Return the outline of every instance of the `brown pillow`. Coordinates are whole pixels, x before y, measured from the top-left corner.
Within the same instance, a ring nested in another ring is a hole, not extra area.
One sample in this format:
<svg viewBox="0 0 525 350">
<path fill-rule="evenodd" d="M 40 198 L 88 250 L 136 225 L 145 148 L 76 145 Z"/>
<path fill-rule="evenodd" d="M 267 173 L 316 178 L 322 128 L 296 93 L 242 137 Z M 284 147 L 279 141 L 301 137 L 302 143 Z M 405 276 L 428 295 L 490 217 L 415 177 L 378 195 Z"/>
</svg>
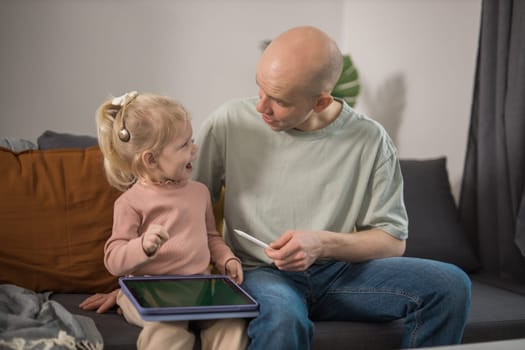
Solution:
<svg viewBox="0 0 525 350">
<path fill-rule="evenodd" d="M 51 150 L 44 151 L 32 150 L 19 153 L 15 153 L 0 147 L 0 168 L 3 179 L 0 183 L 0 283 L 10 283 L 36 291 L 77 292 L 107 292 L 117 287 L 117 279 L 109 274 L 103 265 L 103 247 L 111 232 L 112 223 L 113 203 L 120 193 L 109 185 L 104 174 L 102 154 L 97 146 L 85 149 Z"/>
<path fill-rule="evenodd" d="M 223 230 L 224 210 L 224 187 L 222 187 L 221 190 L 221 194 L 218 202 L 214 203 L 213 206 L 213 210 L 216 223 L 216 229 L 217 229 L 219 233 L 224 234 Z"/>
</svg>

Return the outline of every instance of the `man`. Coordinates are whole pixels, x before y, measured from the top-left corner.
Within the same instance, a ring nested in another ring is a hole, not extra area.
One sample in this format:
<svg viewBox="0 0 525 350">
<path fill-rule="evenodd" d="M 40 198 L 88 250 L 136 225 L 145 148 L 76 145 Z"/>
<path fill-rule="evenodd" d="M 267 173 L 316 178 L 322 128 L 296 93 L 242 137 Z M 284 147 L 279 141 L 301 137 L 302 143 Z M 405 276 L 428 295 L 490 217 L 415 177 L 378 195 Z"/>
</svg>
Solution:
<svg viewBox="0 0 525 350">
<path fill-rule="evenodd" d="M 313 331 L 313 321 L 323 320 L 381 321 L 406 318 L 402 347 L 414 347 L 460 343 L 470 304 L 470 282 L 464 272 L 452 265 L 423 259 L 403 258 L 408 222 L 403 200 L 402 178 L 395 148 L 387 134 L 379 124 L 353 110 L 343 101 L 332 98 L 330 94 L 341 72 L 342 56 L 334 41 L 315 27 L 296 27 L 281 34 L 264 50 L 257 67 L 256 80 L 259 90 L 259 97 L 229 101 L 214 112 L 201 129 L 197 140 L 200 150 L 193 177 L 207 185 L 216 201 L 224 184 L 225 192 L 225 240 L 243 263 L 245 275 L 243 286 L 260 304 L 260 315 L 249 323 L 250 349 L 309 349 Z M 233 229 L 239 229 L 271 244 L 265 250 L 233 233 Z"/>
</svg>

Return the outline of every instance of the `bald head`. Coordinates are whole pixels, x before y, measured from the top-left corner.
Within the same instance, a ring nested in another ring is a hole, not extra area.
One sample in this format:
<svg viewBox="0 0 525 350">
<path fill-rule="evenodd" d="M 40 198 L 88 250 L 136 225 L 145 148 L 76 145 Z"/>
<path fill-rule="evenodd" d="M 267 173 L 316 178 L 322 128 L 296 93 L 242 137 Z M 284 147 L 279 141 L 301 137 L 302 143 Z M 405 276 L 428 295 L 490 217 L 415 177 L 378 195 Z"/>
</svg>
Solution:
<svg viewBox="0 0 525 350">
<path fill-rule="evenodd" d="M 291 84 L 298 89 L 315 96 L 323 92 L 330 93 L 341 74 L 343 62 L 342 55 L 336 43 L 327 35 L 315 27 L 307 26 L 293 28 L 281 34 L 270 43 L 261 56 L 258 66 L 258 73 L 262 71 L 285 84 Z"/>
</svg>

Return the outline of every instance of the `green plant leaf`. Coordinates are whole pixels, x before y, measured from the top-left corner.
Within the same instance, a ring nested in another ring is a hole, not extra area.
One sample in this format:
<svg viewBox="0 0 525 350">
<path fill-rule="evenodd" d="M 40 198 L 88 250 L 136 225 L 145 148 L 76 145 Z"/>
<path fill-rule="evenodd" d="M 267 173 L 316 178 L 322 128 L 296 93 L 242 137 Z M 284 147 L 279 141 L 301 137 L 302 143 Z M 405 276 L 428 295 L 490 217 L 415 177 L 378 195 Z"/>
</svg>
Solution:
<svg viewBox="0 0 525 350">
<path fill-rule="evenodd" d="M 355 104 L 360 91 L 359 75 L 357 70 L 348 54 L 344 54 L 343 57 L 343 69 L 339 79 L 334 88 L 332 92 L 332 96 L 344 99 L 352 108 Z"/>
</svg>

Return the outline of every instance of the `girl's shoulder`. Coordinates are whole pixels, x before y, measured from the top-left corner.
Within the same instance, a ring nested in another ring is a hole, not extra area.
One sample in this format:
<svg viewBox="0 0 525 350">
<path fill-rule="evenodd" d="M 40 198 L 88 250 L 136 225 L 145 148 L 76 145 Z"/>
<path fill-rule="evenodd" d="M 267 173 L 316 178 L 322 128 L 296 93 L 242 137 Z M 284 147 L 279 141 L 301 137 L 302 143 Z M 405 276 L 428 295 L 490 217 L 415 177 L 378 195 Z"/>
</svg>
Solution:
<svg viewBox="0 0 525 350">
<path fill-rule="evenodd" d="M 200 182 L 193 180 L 189 180 L 187 184 L 192 191 L 196 191 L 201 192 L 207 195 L 209 195 L 209 191 L 206 185 Z"/>
<path fill-rule="evenodd" d="M 132 210 L 135 211 L 140 211 L 140 203 L 144 202 L 143 196 L 138 195 L 134 185 L 125 191 L 115 200 L 114 205 L 114 210 L 119 212 Z"/>
</svg>

